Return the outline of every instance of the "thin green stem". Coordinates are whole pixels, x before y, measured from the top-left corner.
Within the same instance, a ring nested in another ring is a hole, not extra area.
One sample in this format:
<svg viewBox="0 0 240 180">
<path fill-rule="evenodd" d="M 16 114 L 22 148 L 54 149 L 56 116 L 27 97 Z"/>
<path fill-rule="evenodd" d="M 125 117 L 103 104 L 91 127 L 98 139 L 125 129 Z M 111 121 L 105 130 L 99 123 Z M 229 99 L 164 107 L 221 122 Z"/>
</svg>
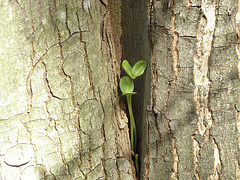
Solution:
<svg viewBox="0 0 240 180">
<path fill-rule="evenodd" d="M 132 108 L 132 106 L 131 95 L 126 95 L 128 106 L 129 113 L 130 119 L 130 132 L 131 144 L 131 148 L 135 153 L 135 140 L 133 139 L 135 139 L 134 135 L 135 137 L 134 133 L 135 135 L 134 130 L 135 125 L 134 118 Z"/>
<path fill-rule="evenodd" d="M 139 171 L 138 160 L 138 154 L 135 154 L 135 166 L 138 174 Z"/>
<path fill-rule="evenodd" d="M 133 151 L 136 152 L 137 139 L 137 135 L 136 126 L 133 114 L 132 107 L 131 95 L 126 95 L 127 99 L 128 106 L 130 119 L 130 125 L 131 141 L 131 146 Z"/>
<path fill-rule="evenodd" d="M 137 144 L 137 135 L 136 126 L 134 118 L 132 122 L 134 137 L 134 151 L 136 154 Z"/>
<path fill-rule="evenodd" d="M 135 164 L 137 172 L 137 173 L 139 172 L 138 161 L 138 154 L 136 154 L 137 138 L 136 125 L 134 119 L 132 108 L 132 104 L 131 97 L 133 95 L 126 95 L 128 106 L 129 113 L 130 119 L 130 128 L 131 148 L 133 151 L 134 152 Z"/>
</svg>

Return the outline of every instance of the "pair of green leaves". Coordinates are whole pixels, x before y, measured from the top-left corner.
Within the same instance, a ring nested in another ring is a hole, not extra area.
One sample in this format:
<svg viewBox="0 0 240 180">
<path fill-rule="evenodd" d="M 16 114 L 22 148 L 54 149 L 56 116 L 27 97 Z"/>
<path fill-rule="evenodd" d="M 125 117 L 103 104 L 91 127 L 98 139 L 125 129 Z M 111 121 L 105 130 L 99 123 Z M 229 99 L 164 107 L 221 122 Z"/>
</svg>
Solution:
<svg viewBox="0 0 240 180">
<path fill-rule="evenodd" d="M 143 74 L 146 68 L 147 63 L 143 60 L 138 61 L 133 67 L 129 64 L 127 60 L 124 60 L 122 64 L 122 67 L 128 75 L 129 76 L 125 76 L 120 79 L 120 88 L 123 94 L 121 95 L 133 95 L 137 93 L 132 91 L 135 89 L 134 88 L 134 85 L 133 80 L 137 77 Z"/>
<path fill-rule="evenodd" d="M 146 62 L 143 60 L 138 61 L 132 68 L 131 65 L 127 62 L 129 61 L 125 60 L 122 63 L 122 67 L 128 75 L 130 77 L 134 80 L 137 77 L 143 74 L 145 69 L 146 69 Z"/>
</svg>

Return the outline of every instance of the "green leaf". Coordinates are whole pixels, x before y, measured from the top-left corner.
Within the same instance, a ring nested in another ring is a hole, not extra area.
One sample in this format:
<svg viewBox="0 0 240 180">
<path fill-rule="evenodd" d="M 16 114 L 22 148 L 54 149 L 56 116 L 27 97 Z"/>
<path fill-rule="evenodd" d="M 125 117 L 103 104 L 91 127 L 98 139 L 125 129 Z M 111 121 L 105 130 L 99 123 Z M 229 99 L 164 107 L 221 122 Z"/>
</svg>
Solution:
<svg viewBox="0 0 240 180">
<path fill-rule="evenodd" d="M 133 79 L 135 79 L 135 78 L 132 73 L 132 68 L 130 64 L 129 64 L 127 60 L 124 60 L 122 63 L 122 67 L 127 74 Z"/>
<path fill-rule="evenodd" d="M 135 78 L 143 74 L 145 70 L 147 65 L 145 61 L 143 60 L 138 61 L 133 67 L 132 70 L 132 74 Z"/>
<path fill-rule="evenodd" d="M 128 76 L 125 76 L 121 78 L 120 81 L 120 88 L 123 94 L 133 93 L 134 87 L 133 79 Z"/>
</svg>

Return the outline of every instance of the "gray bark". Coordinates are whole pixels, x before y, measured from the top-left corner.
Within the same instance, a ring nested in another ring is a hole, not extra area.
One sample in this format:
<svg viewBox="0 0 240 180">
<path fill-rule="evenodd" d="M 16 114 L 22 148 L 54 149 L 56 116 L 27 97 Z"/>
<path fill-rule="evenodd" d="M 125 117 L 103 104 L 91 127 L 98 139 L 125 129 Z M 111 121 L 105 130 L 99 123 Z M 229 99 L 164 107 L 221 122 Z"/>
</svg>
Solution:
<svg viewBox="0 0 240 180">
<path fill-rule="evenodd" d="M 103 2 L 86 0 L 82 1 L 75 0 L 69 1 L 2 1 L 0 9 L 1 16 L 0 47 L 0 70 L 1 74 L 0 89 L 1 96 L 0 121 L 0 179 L 32 179 L 135 179 L 135 173 L 134 167 L 131 157 L 131 152 L 128 131 L 128 122 L 125 112 L 120 109 L 118 90 L 119 71 L 120 61 L 117 46 L 120 34 L 113 35 L 118 25 L 118 21 L 111 21 L 111 17 L 118 19 L 116 13 L 119 8 L 119 4 L 113 4 L 107 9 Z"/>
<path fill-rule="evenodd" d="M 148 106 L 146 123 L 147 125 L 143 131 L 146 137 L 145 146 L 150 147 L 142 157 L 142 179 L 156 179 L 160 180 L 173 179 L 239 179 L 239 139 L 239 70 L 238 66 L 239 56 L 237 56 L 239 49 L 236 49 L 236 42 L 239 41 L 236 37 L 236 14 L 238 10 L 236 1 L 223 0 L 221 1 L 201 0 L 187 1 L 175 1 L 167 10 L 161 1 L 153 1 L 150 2 L 151 15 L 152 39 L 151 73 L 152 77 L 151 100 Z"/>
</svg>

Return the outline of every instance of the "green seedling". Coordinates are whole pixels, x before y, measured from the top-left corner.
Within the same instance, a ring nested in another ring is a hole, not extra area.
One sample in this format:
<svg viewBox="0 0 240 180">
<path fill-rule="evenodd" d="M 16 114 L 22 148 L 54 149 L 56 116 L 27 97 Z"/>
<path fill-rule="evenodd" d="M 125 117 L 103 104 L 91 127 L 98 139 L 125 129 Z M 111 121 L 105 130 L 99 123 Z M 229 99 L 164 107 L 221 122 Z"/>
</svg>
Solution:
<svg viewBox="0 0 240 180">
<path fill-rule="evenodd" d="M 129 61 L 125 60 L 122 63 L 122 67 L 128 75 L 130 77 L 134 80 L 137 77 L 143 74 L 145 69 L 146 69 L 146 62 L 143 60 L 138 61 L 132 68 L 131 65 L 127 62 Z"/>
<path fill-rule="evenodd" d="M 132 68 L 130 64 L 129 64 L 127 60 L 124 60 L 122 64 L 122 67 L 128 75 L 129 76 L 125 76 L 120 79 L 120 88 L 123 94 L 121 95 L 126 95 L 127 102 L 128 106 L 130 121 L 130 130 L 131 148 L 134 153 L 135 163 L 135 164 L 137 172 L 139 172 L 138 159 L 138 154 L 136 154 L 137 148 L 137 138 L 136 125 L 134 119 L 132 108 L 132 95 L 138 94 L 135 92 L 133 92 L 134 88 L 134 84 L 133 80 L 137 77 L 143 74 L 146 68 L 146 62 L 142 60 L 138 61 Z"/>
</svg>

